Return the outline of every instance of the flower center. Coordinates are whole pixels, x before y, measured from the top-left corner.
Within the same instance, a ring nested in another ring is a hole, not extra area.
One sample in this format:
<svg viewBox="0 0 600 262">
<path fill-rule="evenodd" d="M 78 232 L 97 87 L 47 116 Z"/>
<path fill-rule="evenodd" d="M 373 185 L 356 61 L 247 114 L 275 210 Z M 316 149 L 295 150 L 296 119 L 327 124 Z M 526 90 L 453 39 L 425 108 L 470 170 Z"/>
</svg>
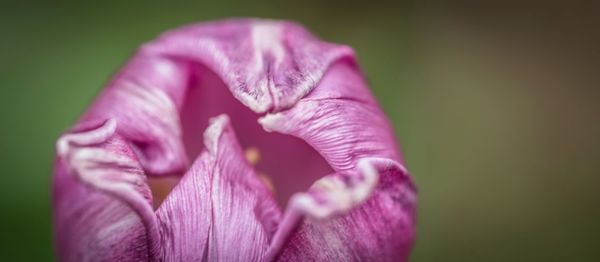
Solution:
<svg viewBox="0 0 600 262">
<path fill-rule="evenodd" d="M 180 120 L 183 132 L 183 141 L 190 161 L 193 162 L 204 148 L 202 135 L 207 127 L 209 119 L 223 113 L 228 115 L 239 142 L 244 150 L 245 157 L 254 168 L 259 177 L 273 193 L 281 208 L 285 207 L 288 200 L 294 193 L 306 191 L 316 180 L 334 171 L 318 152 L 303 140 L 295 137 L 278 133 L 265 131 L 257 121 L 261 115 L 254 112 L 244 105 L 234 97 L 229 89 L 216 74 L 202 65 L 197 64 L 192 71 L 197 73 L 191 77 L 189 85 L 182 108 L 180 110 Z M 150 179 L 156 208 L 181 177 Z"/>
<path fill-rule="evenodd" d="M 148 177 L 148 183 L 151 189 L 153 198 L 153 208 L 157 209 L 167 196 L 173 189 L 178 183 L 181 178 L 180 176 L 171 176 L 167 177 Z M 252 165 L 255 166 L 259 163 L 261 159 L 261 155 L 259 149 L 255 147 L 248 147 L 244 152 L 246 160 Z M 271 192 L 272 194 L 276 195 L 275 191 L 275 187 L 270 177 L 265 174 L 259 172 L 258 175 L 260 179 Z"/>
</svg>

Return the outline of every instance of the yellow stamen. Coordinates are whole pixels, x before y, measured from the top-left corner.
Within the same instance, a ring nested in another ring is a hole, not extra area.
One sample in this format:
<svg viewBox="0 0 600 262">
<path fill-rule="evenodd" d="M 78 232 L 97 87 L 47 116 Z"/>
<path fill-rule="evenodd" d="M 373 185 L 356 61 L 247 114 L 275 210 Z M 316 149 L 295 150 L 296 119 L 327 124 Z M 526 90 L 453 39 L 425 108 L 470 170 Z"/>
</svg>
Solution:
<svg viewBox="0 0 600 262">
<path fill-rule="evenodd" d="M 255 165 L 261 160 L 261 157 L 259 149 L 255 147 L 250 147 L 246 149 L 244 153 L 245 155 L 245 157 L 250 164 Z"/>
<path fill-rule="evenodd" d="M 261 155 L 259 149 L 256 147 L 249 147 L 245 149 L 244 153 L 247 160 L 251 165 L 256 165 L 261 159 Z M 261 172 L 258 172 L 258 176 L 259 178 L 264 184 L 271 193 L 275 194 L 275 188 L 273 183 L 269 177 L 265 174 Z"/>
</svg>

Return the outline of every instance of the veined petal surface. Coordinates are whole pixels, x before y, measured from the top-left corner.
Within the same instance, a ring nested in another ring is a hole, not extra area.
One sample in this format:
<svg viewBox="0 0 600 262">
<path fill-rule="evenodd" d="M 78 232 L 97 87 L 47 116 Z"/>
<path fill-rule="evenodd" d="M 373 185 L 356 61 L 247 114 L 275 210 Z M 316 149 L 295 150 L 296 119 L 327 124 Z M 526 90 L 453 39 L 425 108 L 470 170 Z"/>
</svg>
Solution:
<svg viewBox="0 0 600 262">
<path fill-rule="evenodd" d="M 58 155 L 55 167 L 54 190 L 54 216 L 58 255 L 61 261 L 136 261 L 150 259 L 156 247 L 151 240 L 158 237 L 158 230 L 154 213 L 151 207 L 152 196 L 146 182 L 146 178 L 133 152 L 121 137 L 115 134 L 116 120 L 111 119 L 98 123 L 86 123 L 77 130 L 63 135 L 57 142 Z"/>
<path fill-rule="evenodd" d="M 226 116 L 222 115 L 211 120 L 211 124 L 204 134 L 206 149 L 157 211 L 161 227 L 165 253 L 163 254 L 166 261 L 260 261 L 263 257 L 271 237 L 275 230 L 280 219 L 280 211 L 273 197 L 246 160 Z"/>
<path fill-rule="evenodd" d="M 388 121 L 368 90 L 366 83 L 353 60 L 345 59 L 332 66 L 316 88 L 307 96 L 298 101 L 294 107 L 280 112 L 268 114 L 259 120 L 265 129 L 299 137 L 306 141 L 322 155 L 336 172 L 316 182 L 307 193 L 300 193 L 292 197 L 282 224 L 283 233 L 275 234 L 276 243 L 287 241 L 280 252 L 276 247 L 270 254 L 278 252 L 282 261 L 303 261 L 307 256 L 322 261 L 402 260 L 407 261 L 414 234 L 416 203 L 416 194 L 414 185 L 403 165 Z M 301 223 L 296 231 L 289 230 L 294 223 Z"/>
</svg>

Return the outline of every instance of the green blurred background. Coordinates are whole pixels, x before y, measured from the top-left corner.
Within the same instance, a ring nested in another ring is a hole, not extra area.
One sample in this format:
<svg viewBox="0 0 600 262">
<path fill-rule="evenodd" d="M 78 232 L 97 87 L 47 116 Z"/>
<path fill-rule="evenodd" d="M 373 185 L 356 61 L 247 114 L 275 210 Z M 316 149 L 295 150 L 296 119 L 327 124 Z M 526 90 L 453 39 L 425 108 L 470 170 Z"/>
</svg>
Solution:
<svg viewBox="0 0 600 262">
<path fill-rule="evenodd" d="M 0 10 L 0 157 L 2 172 L 0 187 L 0 256 L 2 261 L 53 261 L 50 195 L 51 170 L 55 138 L 76 120 L 110 76 L 140 44 L 151 39 L 162 31 L 188 23 L 227 17 L 248 16 L 292 19 L 302 23 L 326 40 L 349 44 L 355 48 L 375 94 L 394 124 L 408 163 L 420 189 L 418 238 L 411 261 L 600 261 L 600 96 L 599 7 L 591 2 L 577 3 L 571 1 L 530 3 L 463 1 L 447 4 L 428 1 L 389 3 L 370 1 L 346 1 L 339 3 L 312 0 L 291 2 L 274 1 L 262 2 L 238 1 L 147 3 L 124 1 L 103 1 L 99 3 L 3 3 Z"/>
</svg>

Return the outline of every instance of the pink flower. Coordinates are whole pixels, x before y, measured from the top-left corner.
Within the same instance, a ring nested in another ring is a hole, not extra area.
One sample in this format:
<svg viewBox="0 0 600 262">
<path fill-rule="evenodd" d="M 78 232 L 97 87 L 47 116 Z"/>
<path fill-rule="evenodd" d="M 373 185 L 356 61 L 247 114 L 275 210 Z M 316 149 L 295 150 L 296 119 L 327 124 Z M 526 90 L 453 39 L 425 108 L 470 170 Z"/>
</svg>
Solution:
<svg viewBox="0 0 600 262">
<path fill-rule="evenodd" d="M 350 47 L 321 42 L 300 26 L 289 22 L 262 20 L 230 20 L 186 26 L 166 33 L 142 47 L 106 87 L 74 128 L 58 139 L 54 181 L 54 213 L 58 254 L 61 261 L 350 261 L 364 260 L 385 261 L 407 261 L 415 233 L 416 191 L 397 148 L 390 125 L 369 90 Z M 182 178 L 162 202 L 155 196 L 162 186 L 151 189 L 149 180 L 168 176 Z"/>
</svg>

